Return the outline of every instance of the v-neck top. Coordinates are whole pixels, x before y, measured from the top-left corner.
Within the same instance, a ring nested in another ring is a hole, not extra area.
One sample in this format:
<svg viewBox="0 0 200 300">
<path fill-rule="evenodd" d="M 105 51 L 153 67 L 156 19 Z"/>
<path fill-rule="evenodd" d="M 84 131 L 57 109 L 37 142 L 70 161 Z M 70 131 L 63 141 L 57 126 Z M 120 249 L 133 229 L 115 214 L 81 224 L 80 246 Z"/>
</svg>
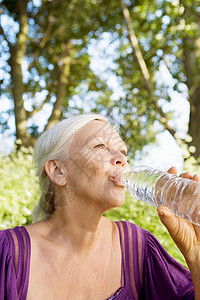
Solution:
<svg viewBox="0 0 200 300">
<path fill-rule="evenodd" d="M 132 223 L 125 221 L 116 222 L 118 227 L 120 238 L 122 261 L 121 287 L 113 294 L 107 300 L 164 300 L 194 299 L 194 291 L 192 282 L 190 272 L 172 258 L 153 235 L 149 232 Z M 17 226 L 12 229 L 0 230 L 0 300 L 25 300 L 27 296 L 30 270 L 31 244 L 31 240 L 28 232 L 24 226 Z"/>
</svg>

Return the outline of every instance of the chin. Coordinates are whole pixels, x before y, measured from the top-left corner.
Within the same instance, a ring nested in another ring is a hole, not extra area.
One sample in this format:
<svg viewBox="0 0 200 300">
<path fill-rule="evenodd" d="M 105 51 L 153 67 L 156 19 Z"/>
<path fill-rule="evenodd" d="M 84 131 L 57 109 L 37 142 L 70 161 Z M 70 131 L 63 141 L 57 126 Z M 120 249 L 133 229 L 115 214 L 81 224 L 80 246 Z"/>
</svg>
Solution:
<svg viewBox="0 0 200 300">
<path fill-rule="evenodd" d="M 119 197 L 120 196 L 113 198 L 113 197 L 107 200 L 109 201 L 107 202 L 110 207 L 109 209 L 111 209 L 115 208 L 120 207 L 124 204 L 125 200 L 125 196 L 123 197 Z"/>
<path fill-rule="evenodd" d="M 116 207 L 120 207 L 124 204 L 125 200 L 125 197 L 124 199 L 120 199 L 117 203 L 116 201 Z"/>
</svg>

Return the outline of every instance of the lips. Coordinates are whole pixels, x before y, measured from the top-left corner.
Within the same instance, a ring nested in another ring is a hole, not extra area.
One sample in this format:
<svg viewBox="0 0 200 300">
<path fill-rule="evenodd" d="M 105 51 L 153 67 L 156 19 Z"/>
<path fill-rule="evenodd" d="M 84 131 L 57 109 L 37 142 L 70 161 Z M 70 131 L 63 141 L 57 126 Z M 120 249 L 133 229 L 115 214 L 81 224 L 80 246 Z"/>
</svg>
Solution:
<svg viewBox="0 0 200 300">
<path fill-rule="evenodd" d="M 110 180 L 116 185 L 121 187 L 125 187 L 125 185 L 121 183 L 120 177 L 119 177 L 113 176 L 115 177 L 111 177 Z"/>
<path fill-rule="evenodd" d="M 117 169 L 112 175 L 114 175 L 110 177 L 110 179 L 114 184 L 119 186 L 121 187 L 125 187 L 124 180 L 122 180 L 122 174 L 127 171 L 129 171 L 129 168 L 119 168 L 121 169 Z"/>
</svg>

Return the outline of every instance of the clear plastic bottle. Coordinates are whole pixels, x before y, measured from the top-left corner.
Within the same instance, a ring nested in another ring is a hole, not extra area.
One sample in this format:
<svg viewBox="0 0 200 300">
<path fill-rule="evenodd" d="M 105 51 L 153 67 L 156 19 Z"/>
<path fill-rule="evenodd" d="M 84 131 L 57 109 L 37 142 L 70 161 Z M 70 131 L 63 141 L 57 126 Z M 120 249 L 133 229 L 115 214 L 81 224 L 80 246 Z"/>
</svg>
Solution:
<svg viewBox="0 0 200 300">
<path fill-rule="evenodd" d="M 162 205 L 166 206 L 174 213 L 178 216 L 182 217 L 186 219 L 195 224 L 200 225 L 200 183 L 189 179 L 179 177 L 175 175 L 145 166 L 138 166 L 133 169 L 125 170 L 121 175 L 121 181 L 125 186 L 130 195 L 137 199 L 141 200 L 156 207 Z"/>
</svg>

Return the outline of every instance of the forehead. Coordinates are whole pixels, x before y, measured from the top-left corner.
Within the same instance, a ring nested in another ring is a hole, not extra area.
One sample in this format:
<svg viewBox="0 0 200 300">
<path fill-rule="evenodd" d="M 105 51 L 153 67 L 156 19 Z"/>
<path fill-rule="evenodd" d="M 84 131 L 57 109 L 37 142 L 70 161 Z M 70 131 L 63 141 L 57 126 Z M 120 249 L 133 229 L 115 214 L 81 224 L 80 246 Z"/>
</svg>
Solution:
<svg viewBox="0 0 200 300">
<path fill-rule="evenodd" d="M 117 131 L 108 123 L 101 121 L 97 120 L 93 120 L 89 122 L 79 130 L 75 137 L 74 141 L 75 143 L 75 140 L 79 142 L 79 144 L 83 145 L 91 141 L 92 139 L 97 138 L 102 138 L 106 140 L 113 141 L 123 144 L 124 144 Z"/>
</svg>

